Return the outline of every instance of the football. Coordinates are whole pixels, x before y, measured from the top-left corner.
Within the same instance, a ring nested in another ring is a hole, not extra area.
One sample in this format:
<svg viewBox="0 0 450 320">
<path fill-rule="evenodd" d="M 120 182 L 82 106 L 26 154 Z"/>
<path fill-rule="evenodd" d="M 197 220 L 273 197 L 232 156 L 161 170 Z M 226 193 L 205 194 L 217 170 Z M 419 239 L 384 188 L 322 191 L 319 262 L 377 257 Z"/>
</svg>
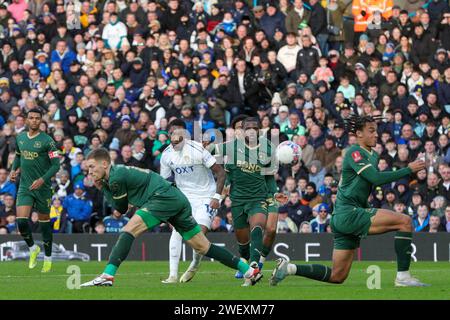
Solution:
<svg viewBox="0 0 450 320">
<path fill-rule="evenodd" d="M 277 148 L 277 157 L 279 162 L 283 164 L 287 164 L 294 163 L 300 160 L 301 156 L 301 147 L 293 142 L 291 141 L 283 141 Z"/>
</svg>

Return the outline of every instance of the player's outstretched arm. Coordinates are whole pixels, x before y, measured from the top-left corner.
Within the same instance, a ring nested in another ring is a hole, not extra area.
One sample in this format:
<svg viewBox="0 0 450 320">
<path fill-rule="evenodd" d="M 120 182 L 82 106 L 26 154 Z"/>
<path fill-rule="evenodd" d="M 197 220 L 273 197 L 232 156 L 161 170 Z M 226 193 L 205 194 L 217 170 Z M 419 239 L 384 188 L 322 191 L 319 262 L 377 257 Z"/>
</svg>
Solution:
<svg viewBox="0 0 450 320">
<path fill-rule="evenodd" d="M 372 165 L 368 165 L 360 171 L 360 175 L 371 183 L 376 186 L 385 184 L 393 182 L 413 172 L 421 171 L 425 166 L 424 162 L 419 160 L 420 161 L 415 161 L 409 164 L 408 167 L 400 169 L 395 171 L 381 172 L 375 169 Z"/>
</svg>

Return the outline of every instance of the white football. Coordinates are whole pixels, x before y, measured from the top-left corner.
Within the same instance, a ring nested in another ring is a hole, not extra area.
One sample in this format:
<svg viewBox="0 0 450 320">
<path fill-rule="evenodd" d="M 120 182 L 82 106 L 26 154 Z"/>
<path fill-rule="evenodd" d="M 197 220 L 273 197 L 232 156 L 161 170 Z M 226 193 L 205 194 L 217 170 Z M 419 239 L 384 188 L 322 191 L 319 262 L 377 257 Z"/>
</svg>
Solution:
<svg viewBox="0 0 450 320">
<path fill-rule="evenodd" d="M 279 162 L 283 164 L 288 164 L 299 161 L 301 156 L 301 147 L 291 141 L 283 141 L 277 148 L 277 157 Z"/>
</svg>

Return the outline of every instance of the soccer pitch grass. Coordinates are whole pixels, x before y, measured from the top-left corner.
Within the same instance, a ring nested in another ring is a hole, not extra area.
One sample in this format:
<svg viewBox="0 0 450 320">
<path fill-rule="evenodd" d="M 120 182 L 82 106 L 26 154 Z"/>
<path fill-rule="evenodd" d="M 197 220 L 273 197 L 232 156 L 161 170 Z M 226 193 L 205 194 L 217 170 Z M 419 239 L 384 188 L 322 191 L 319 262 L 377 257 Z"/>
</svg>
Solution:
<svg viewBox="0 0 450 320">
<path fill-rule="evenodd" d="M 395 288 L 393 282 L 396 271 L 396 262 L 355 262 L 349 277 L 343 285 L 332 285 L 294 276 L 288 277 L 276 287 L 270 287 L 268 281 L 276 262 L 271 261 L 266 263 L 263 270 L 264 277 L 255 287 L 241 287 L 242 281 L 234 278 L 234 271 L 216 262 L 203 262 L 201 268 L 195 278 L 190 283 L 166 285 L 160 282 L 168 276 L 168 262 L 125 262 L 119 270 L 113 287 L 82 288 L 78 290 L 69 290 L 66 285 L 68 277 L 67 268 L 71 265 L 78 265 L 81 270 L 81 282 L 89 281 L 99 274 L 103 269 L 105 262 L 55 262 L 51 274 L 40 274 L 41 261 L 34 270 L 28 270 L 28 262 L 0 262 L 0 299 L 25 299 L 29 300 L 40 299 L 109 299 L 193 300 L 197 299 L 268 300 L 280 299 L 293 300 L 362 299 L 376 300 L 381 299 L 440 299 L 450 300 L 450 262 L 422 262 L 412 263 L 412 274 L 432 286 L 421 288 Z M 368 290 L 366 283 L 371 274 L 366 273 L 367 267 L 374 264 L 381 268 L 381 290 Z M 189 262 L 181 262 L 180 267 L 180 276 L 187 267 Z M 330 261 L 324 263 L 330 266 Z"/>
</svg>

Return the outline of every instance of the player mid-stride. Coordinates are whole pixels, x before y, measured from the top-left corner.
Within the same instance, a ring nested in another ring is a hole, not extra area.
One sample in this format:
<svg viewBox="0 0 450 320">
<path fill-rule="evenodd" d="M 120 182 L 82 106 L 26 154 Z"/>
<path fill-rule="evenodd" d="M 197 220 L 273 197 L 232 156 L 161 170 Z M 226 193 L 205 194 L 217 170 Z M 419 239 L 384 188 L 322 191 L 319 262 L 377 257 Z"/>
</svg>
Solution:
<svg viewBox="0 0 450 320">
<path fill-rule="evenodd" d="M 37 210 L 44 248 L 45 254 L 42 272 L 47 272 L 51 271 L 52 262 L 51 258 L 52 250 L 52 226 L 50 220 L 50 213 L 52 192 L 50 182 L 51 177 L 57 173 L 60 167 L 60 162 L 59 153 L 53 140 L 50 136 L 40 130 L 40 125 L 42 121 L 42 112 L 38 109 L 32 109 L 28 111 L 26 121 L 28 130 L 19 134 L 16 139 L 16 156 L 12 168 L 10 176 L 10 180 L 15 182 L 20 172 L 20 181 L 17 199 L 17 222 L 19 231 L 30 250 L 29 269 L 36 268 L 38 256 L 41 250 L 34 242 L 29 223 L 29 218 L 33 207 Z"/>
<path fill-rule="evenodd" d="M 205 235 L 210 228 L 212 221 L 222 199 L 221 195 L 225 180 L 225 172 L 222 167 L 216 163 L 216 159 L 203 147 L 201 143 L 188 139 L 185 122 L 179 119 L 174 119 L 169 125 L 169 131 L 171 143 L 162 154 L 160 164 L 161 164 L 160 175 L 165 179 L 169 178 L 173 173 L 177 188 L 181 190 L 187 197 L 192 207 L 193 216 L 200 226 Z M 178 267 L 181 254 L 182 242 L 182 236 L 174 229 L 170 237 L 169 248 L 170 274 L 168 278 L 162 281 L 164 283 L 176 283 L 178 280 Z M 193 260 L 189 267 L 179 280 L 183 283 L 190 281 L 198 270 L 202 256 L 194 251 L 193 256 Z M 213 172 L 217 179 L 217 184 L 214 178 Z"/>
<path fill-rule="evenodd" d="M 378 155 L 372 149 L 376 144 L 378 138 L 376 121 L 376 117 L 352 115 L 348 120 L 349 130 L 357 136 L 357 143 L 349 148 L 345 153 L 341 178 L 338 190 L 336 203 L 330 223 L 331 229 L 334 235 L 333 265 L 331 269 L 327 266 L 315 264 L 305 265 L 297 265 L 289 263 L 286 259 L 279 259 L 270 279 L 270 285 L 276 285 L 288 275 L 297 275 L 320 281 L 339 284 L 344 282 L 348 275 L 352 264 L 355 249 L 360 246 L 360 239 L 370 235 L 381 234 L 392 231 L 396 231 L 395 240 L 395 250 L 397 257 L 397 274 L 394 285 L 404 287 L 427 286 L 410 275 L 412 228 L 411 218 L 406 215 L 383 209 L 370 208 L 368 200 L 372 187 L 396 181 L 400 178 L 421 170 L 425 167 L 424 161 L 419 160 L 409 163 L 408 167 L 389 172 L 381 172 L 377 171 Z"/>
<path fill-rule="evenodd" d="M 103 191 L 108 201 L 117 210 L 122 213 L 127 212 L 129 204 L 138 208 L 134 215 L 123 229 L 110 255 L 108 264 L 101 275 L 92 280 L 81 285 L 82 287 L 99 286 L 111 286 L 114 281 L 114 277 L 120 265 L 126 258 L 136 237 L 148 230 L 164 222 L 170 223 L 181 235 L 186 242 L 201 255 L 205 255 L 219 261 L 230 268 L 237 269 L 244 273 L 246 278 L 254 284 L 260 279 L 260 272 L 258 268 L 253 268 L 239 258 L 235 256 L 225 249 L 210 243 L 202 232 L 200 227 L 192 216 L 191 206 L 187 198 L 179 189 L 156 173 L 148 170 L 120 165 L 112 166 L 108 150 L 102 148 L 94 150 L 87 157 L 89 173 L 94 179 L 96 187 Z"/>
</svg>

